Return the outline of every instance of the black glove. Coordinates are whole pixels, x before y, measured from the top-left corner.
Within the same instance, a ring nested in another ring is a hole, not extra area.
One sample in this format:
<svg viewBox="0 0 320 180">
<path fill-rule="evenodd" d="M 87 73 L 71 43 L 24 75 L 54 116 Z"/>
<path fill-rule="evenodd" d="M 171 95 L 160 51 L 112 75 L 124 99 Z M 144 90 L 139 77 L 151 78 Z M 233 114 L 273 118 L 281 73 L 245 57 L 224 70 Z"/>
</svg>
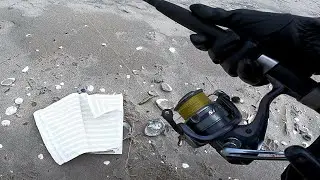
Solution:
<svg viewBox="0 0 320 180">
<path fill-rule="evenodd" d="M 198 49 L 208 51 L 211 58 L 215 63 L 219 63 L 230 76 L 238 76 L 244 81 L 253 85 L 257 85 L 266 84 L 263 80 L 262 71 L 260 67 L 256 62 L 251 60 L 245 52 L 257 51 L 279 61 L 282 65 L 300 76 L 305 76 L 310 77 L 312 74 L 320 72 L 320 20 L 314 18 L 304 17 L 288 14 L 280 14 L 241 9 L 228 11 L 218 8 L 213 8 L 200 4 L 190 5 L 190 9 L 199 19 L 208 24 L 224 26 L 230 29 L 240 36 L 242 42 L 245 42 L 235 51 L 226 51 L 223 47 L 229 46 L 220 42 L 215 42 L 207 37 L 199 34 L 191 35 L 190 38 L 192 42 Z M 253 46 L 248 40 L 254 43 Z"/>
</svg>

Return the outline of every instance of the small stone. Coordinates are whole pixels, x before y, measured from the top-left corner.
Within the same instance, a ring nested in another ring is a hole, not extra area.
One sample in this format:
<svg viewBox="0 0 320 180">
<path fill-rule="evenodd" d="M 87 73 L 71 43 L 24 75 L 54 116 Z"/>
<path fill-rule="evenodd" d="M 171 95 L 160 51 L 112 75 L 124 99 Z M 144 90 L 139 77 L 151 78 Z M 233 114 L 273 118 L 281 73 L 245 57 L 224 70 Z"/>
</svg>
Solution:
<svg viewBox="0 0 320 180">
<path fill-rule="evenodd" d="M 31 106 L 33 107 L 37 106 L 37 103 L 33 101 L 32 103 L 31 101 Z"/>
<path fill-rule="evenodd" d="M 118 66 L 121 68 L 124 66 L 120 65 Z"/>
<path fill-rule="evenodd" d="M 170 47 L 169 50 L 171 53 L 175 53 L 176 51 L 174 47 Z"/>
<path fill-rule="evenodd" d="M 25 122 L 21 125 L 28 125 L 28 122 Z"/>
<path fill-rule="evenodd" d="M 296 116 L 294 119 L 295 122 L 299 122 L 300 121 Z"/>
<path fill-rule="evenodd" d="M 163 161 L 159 161 L 163 164 L 166 162 Z"/>
<path fill-rule="evenodd" d="M 58 97 L 53 97 L 52 100 L 52 102 L 56 102 L 60 100 L 60 98 Z"/>
<path fill-rule="evenodd" d="M 279 142 L 284 146 L 287 146 L 289 144 L 284 141 Z"/>
<path fill-rule="evenodd" d="M 156 100 L 156 103 L 158 107 L 162 110 L 167 109 L 173 109 L 174 107 L 174 103 L 166 99 L 160 99 Z"/>
<path fill-rule="evenodd" d="M 31 34 L 27 34 L 24 36 L 28 37 L 31 37 Z"/>
<path fill-rule="evenodd" d="M 44 157 L 43 154 L 39 154 L 38 157 L 41 161 Z"/>
<path fill-rule="evenodd" d="M 241 99 L 241 98 L 237 96 L 233 96 L 232 98 L 231 96 L 231 101 L 234 103 L 240 103 Z"/>
<path fill-rule="evenodd" d="M 23 99 L 21 98 L 16 98 L 14 102 L 16 102 L 14 103 L 19 105 L 23 103 Z"/>
<path fill-rule="evenodd" d="M 62 49 L 63 49 L 63 46 L 60 46 L 57 48 Z"/>
<path fill-rule="evenodd" d="M 0 149 L 4 148 L 3 147 L 2 143 L 1 145 L 0 143 Z"/>
<path fill-rule="evenodd" d="M 302 142 L 302 146 L 305 148 L 307 148 L 309 146 L 307 142 Z"/>
<path fill-rule="evenodd" d="M 10 86 L 17 80 L 14 78 L 8 78 L 6 79 L 2 81 L 1 80 L 1 85 L 4 86 Z"/>
<path fill-rule="evenodd" d="M 182 163 L 182 167 L 185 168 L 185 169 L 191 167 L 186 163 Z"/>
<path fill-rule="evenodd" d="M 60 85 L 63 86 L 64 84 L 64 82 L 61 82 Z"/>
<path fill-rule="evenodd" d="M 13 106 L 11 106 L 7 108 L 5 112 L 5 114 L 9 116 L 15 114 L 17 111 L 17 107 Z"/>
<path fill-rule="evenodd" d="M 155 97 L 153 96 L 149 96 L 148 94 L 148 96 L 142 99 L 138 104 L 138 105 L 142 105 L 148 102 L 153 98 Z"/>
<path fill-rule="evenodd" d="M 87 88 L 88 91 L 91 92 L 94 90 L 94 86 L 90 85 L 88 85 Z"/>
<path fill-rule="evenodd" d="M 161 83 L 161 89 L 166 92 L 171 92 L 172 91 L 172 87 L 167 83 Z"/>
<path fill-rule="evenodd" d="M 103 46 L 107 46 L 107 44 L 105 43 L 100 44 Z"/>
<path fill-rule="evenodd" d="M 152 144 L 152 141 L 150 140 L 147 142 L 150 144 Z"/>
<path fill-rule="evenodd" d="M 39 52 L 39 49 L 37 49 L 34 51 Z"/>
<path fill-rule="evenodd" d="M 11 122 L 8 120 L 2 120 L 1 123 L 2 126 L 9 126 Z"/>
<path fill-rule="evenodd" d="M 184 85 L 186 86 L 190 83 L 185 82 Z"/>
<path fill-rule="evenodd" d="M 161 134 L 165 131 L 165 126 L 164 122 L 160 119 L 152 119 L 154 120 L 149 120 L 144 130 L 145 135 L 151 137 L 157 136 Z"/>
<path fill-rule="evenodd" d="M 140 67 L 142 68 L 140 69 L 145 70 L 145 67 L 143 66 Z"/>
<path fill-rule="evenodd" d="M 302 136 L 303 139 L 307 141 L 311 141 L 312 137 L 312 135 L 308 133 L 303 133 Z"/>
<path fill-rule="evenodd" d="M 162 83 L 163 81 L 163 80 L 160 76 L 156 76 L 156 78 L 155 76 L 151 82 L 154 83 Z"/>
<path fill-rule="evenodd" d="M 31 93 L 28 93 L 25 95 L 30 96 L 31 96 Z"/>
<path fill-rule="evenodd" d="M 157 92 L 155 91 L 148 91 L 148 94 L 151 96 L 155 97 L 159 96 Z"/>
<path fill-rule="evenodd" d="M 62 89 L 62 86 L 60 85 L 55 85 L 55 88 L 58 90 Z"/>
<path fill-rule="evenodd" d="M 103 164 L 105 165 L 109 165 L 110 163 L 110 161 L 104 161 Z"/>
<path fill-rule="evenodd" d="M 139 70 L 132 70 L 132 72 L 134 75 L 138 75 L 139 74 Z"/>
<path fill-rule="evenodd" d="M 142 50 L 144 48 L 141 46 L 137 47 L 136 46 L 136 50 Z"/>
<path fill-rule="evenodd" d="M 105 92 L 106 92 L 105 88 L 100 88 L 100 90 L 99 88 L 100 92 L 104 93 Z"/>
<path fill-rule="evenodd" d="M 26 73 L 29 69 L 29 67 L 27 66 L 21 71 L 24 73 Z"/>
<path fill-rule="evenodd" d="M 126 78 L 129 79 L 130 79 L 131 76 L 130 75 L 126 75 Z"/>
</svg>

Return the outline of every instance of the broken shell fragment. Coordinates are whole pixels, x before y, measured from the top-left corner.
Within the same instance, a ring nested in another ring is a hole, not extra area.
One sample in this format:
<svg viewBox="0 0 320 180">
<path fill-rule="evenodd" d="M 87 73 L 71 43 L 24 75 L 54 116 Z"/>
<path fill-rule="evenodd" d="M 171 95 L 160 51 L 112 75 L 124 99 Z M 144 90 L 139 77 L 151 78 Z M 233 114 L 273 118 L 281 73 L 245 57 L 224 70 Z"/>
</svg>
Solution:
<svg viewBox="0 0 320 180">
<path fill-rule="evenodd" d="M 1 125 L 4 126 L 9 126 L 10 125 L 10 121 L 8 120 L 3 120 L 2 122 L 1 120 Z"/>
<path fill-rule="evenodd" d="M 144 131 L 145 135 L 149 136 L 150 137 L 158 136 L 159 135 L 165 131 L 165 126 L 164 122 L 160 119 L 152 119 L 154 120 L 149 120 L 146 126 Z"/>
<path fill-rule="evenodd" d="M 5 114 L 9 116 L 10 115 L 12 115 L 16 113 L 17 111 L 17 107 L 13 106 L 11 106 L 6 109 Z"/>
<path fill-rule="evenodd" d="M 161 89 L 166 92 L 171 92 L 172 91 L 172 87 L 167 83 L 161 83 Z"/>
<path fill-rule="evenodd" d="M 1 80 L 1 85 L 6 86 L 10 86 L 17 80 L 14 78 L 8 78 L 6 79 L 2 81 Z"/>
<path fill-rule="evenodd" d="M 174 103 L 166 99 L 160 99 L 156 100 L 156 103 L 158 107 L 162 110 L 167 109 L 173 109 L 174 107 Z"/>
<path fill-rule="evenodd" d="M 155 91 L 148 91 L 148 94 L 151 96 L 155 97 L 159 96 L 157 92 Z"/>
</svg>

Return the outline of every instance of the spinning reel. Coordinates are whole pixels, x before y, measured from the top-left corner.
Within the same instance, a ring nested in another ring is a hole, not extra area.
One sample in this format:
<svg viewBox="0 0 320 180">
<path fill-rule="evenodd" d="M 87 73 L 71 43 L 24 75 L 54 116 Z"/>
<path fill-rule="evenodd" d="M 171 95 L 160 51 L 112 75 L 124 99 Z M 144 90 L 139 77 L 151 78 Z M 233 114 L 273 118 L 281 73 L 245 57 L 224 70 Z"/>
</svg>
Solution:
<svg viewBox="0 0 320 180">
<path fill-rule="evenodd" d="M 168 109 L 162 111 L 162 116 L 173 128 L 176 132 L 180 134 L 179 141 L 185 140 L 190 145 L 195 148 L 208 144 L 215 148 L 219 154 L 223 156 L 228 162 L 235 164 L 248 164 L 254 160 L 287 160 L 283 152 L 269 151 L 265 151 L 259 150 L 263 142 L 268 123 L 269 113 L 269 106 L 273 99 L 284 92 L 285 88 L 273 81 L 273 90 L 264 96 L 260 103 L 258 111 L 253 122 L 247 125 L 238 125 L 242 119 L 241 114 L 237 108 L 232 102 L 227 94 L 222 91 L 215 91 L 214 95 L 218 96 L 216 100 L 212 101 L 204 94 L 203 90 L 192 91 L 181 98 L 174 110 L 178 112 L 186 122 L 177 124 L 173 121 L 173 111 Z"/>
</svg>

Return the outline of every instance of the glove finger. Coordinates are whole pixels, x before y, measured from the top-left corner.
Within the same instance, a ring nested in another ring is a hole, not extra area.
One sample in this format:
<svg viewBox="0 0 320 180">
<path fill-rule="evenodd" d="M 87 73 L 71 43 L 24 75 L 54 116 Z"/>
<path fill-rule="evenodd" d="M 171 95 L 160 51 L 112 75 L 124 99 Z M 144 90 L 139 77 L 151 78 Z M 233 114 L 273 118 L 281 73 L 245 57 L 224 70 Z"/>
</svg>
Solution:
<svg viewBox="0 0 320 180">
<path fill-rule="evenodd" d="M 198 49 L 203 51 L 207 51 L 210 48 L 211 42 L 205 35 L 197 34 L 192 34 L 191 36 L 190 34 L 190 39 L 193 45 Z"/>
<path fill-rule="evenodd" d="M 201 19 L 202 19 L 209 22 L 227 27 L 232 23 L 228 21 L 230 20 L 229 16 L 232 14 L 230 12 L 220 8 L 214 8 L 201 4 L 194 4 L 190 6 L 190 9 L 192 12 L 194 14 Z"/>
<path fill-rule="evenodd" d="M 222 26 L 227 27 L 231 29 L 238 34 L 241 38 L 254 39 L 261 38 L 265 36 L 269 35 L 280 30 L 293 20 L 293 15 L 287 14 L 281 14 L 275 13 L 263 12 L 252 10 L 240 9 L 228 11 L 220 8 L 212 8 L 208 6 L 201 4 L 194 4 L 190 6 L 190 10 L 199 18 L 209 23 Z"/>
</svg>

